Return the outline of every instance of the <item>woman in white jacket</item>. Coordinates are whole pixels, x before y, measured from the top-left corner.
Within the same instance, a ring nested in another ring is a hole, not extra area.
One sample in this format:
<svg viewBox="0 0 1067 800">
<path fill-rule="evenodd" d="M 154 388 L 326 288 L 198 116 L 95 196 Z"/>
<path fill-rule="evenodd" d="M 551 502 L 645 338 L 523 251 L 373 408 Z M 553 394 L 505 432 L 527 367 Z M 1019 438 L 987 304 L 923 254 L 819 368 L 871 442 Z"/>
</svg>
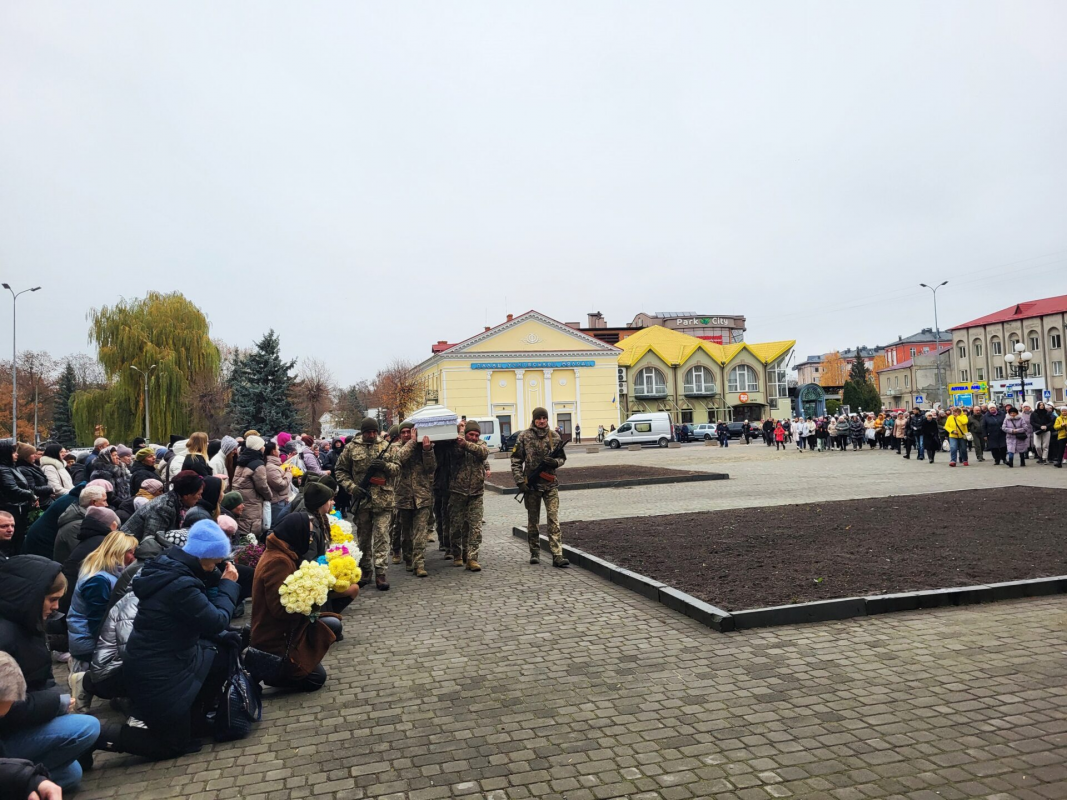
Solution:
<svg viewBox="0 0 1067 800">
<path fill-rule="evenodd" d="M 57 443 L 51 443 L 46 446 L 43 455 L 40 460 L 40 466 L 47 479 L 49 484 L 53 491 L 53 499 L 68 493 L 73 487 L 72 479 L 66 468 L 64 459 L 68 452 L 63 446 Z"/>
</svg>

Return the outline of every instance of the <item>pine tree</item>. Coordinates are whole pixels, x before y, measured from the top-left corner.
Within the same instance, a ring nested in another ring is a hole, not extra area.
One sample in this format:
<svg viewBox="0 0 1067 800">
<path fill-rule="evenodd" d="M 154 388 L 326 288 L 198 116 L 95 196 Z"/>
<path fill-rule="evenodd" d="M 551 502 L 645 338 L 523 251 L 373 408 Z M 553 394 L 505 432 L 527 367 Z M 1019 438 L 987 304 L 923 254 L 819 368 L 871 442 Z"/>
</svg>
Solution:
<svg viewBox="0 0 1067 800">
<path fill-rule="evenodd" d="M 295 365 L 295 361 L 283 362 L 280 355 L 280 342 L 272 328 L 255 346 L 254 350 L 245 356 L 235 358 L 231 382 L 231 396 L 230 409 L 237 431 L 242 432 L 251 428 L 270 435 L 280 432 L 296 430 L 297 424 L 297 415 L 290 398 L 293 382 L 291 371 Z"/>
<path fill-rule="evenodd" d="M 859 410 L 876 412 L 881 409 L 881 399 L 878 391 L 873 383 L 872 374 L 866 365 L 859 346 L 855 351 L 855 357 L 849 371 L 848 379 L 843 387 L 842 394 L 843 402 L 854 412 Z"/>
<path fill-rule="evenodd" d="M 54 406 L 52 439 L 68 448 L 77 446 L 77 437 L 71 411 L 71 399 L 76 389 L 76 375 L 72 364 L 69 360 L 60 378 Z"/>
</svg>

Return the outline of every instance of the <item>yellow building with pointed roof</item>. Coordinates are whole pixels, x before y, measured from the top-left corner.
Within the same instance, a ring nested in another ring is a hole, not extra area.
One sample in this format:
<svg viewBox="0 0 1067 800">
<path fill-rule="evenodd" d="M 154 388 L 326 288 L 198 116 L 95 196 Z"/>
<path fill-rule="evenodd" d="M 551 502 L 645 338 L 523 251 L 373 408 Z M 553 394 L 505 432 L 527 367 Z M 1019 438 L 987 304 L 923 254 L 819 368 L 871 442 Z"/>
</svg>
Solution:
<svg viewBox="0 0 1067 800">
<path fill-rule="evenodd" d="M 620 411 L 623 419 L 636 412 L 668 411 L 676 423 L 697 424 L 710 422 L 792 417 L 788 393 L 786 365 L 795 345 L 795 340 L 758 343 L 717 344 L 664 327 L 654 325 L 634 333 L 619 341 L 619 371 Z"/>
</svg>

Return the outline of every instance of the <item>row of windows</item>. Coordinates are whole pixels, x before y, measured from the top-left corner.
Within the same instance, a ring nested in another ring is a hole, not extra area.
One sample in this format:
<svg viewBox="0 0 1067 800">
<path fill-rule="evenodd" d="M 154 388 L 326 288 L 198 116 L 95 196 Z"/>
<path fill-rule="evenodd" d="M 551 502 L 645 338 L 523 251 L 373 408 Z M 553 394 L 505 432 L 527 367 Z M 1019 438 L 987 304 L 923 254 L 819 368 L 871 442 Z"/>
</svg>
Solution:
<svg viewBox="0 0 1067 800">
<path fill-rule="evenodd" d="M 640 370 L 635 377 L 635 390 L 637 394 L 660 395 L 667 393 L 666 377 L 663 372 L 651 365 Z M 755 370 L 747 365 L 738 365 L 728 372 L 728 391 L 732 393 L 741 392 L 759 392 L 759 383 Z M 684 378 L 685 392 L 707 392 L 713 389 L 714 383 L 711 371 L 704 366 L 695 366 L 686 372 Z M 786 396 L 786 372 L 783 367 L 767 371 L 773 387 L 781 393 L 777 396 Z"/>
<path fill-rule="evenodd" d="M 1048 332 L 1049 349 L 1057 350 L 1062 348 L 1062 336 L 1057 330 Z M 1029 352 L 1036 352 L 1040 349 L 1041 337 L 1035 332 L 1031 332 L 1027 335 Z M 998 336 L 992 336 L 989 343 L 993 355 L 1003 355 L 1003 345 Z M 975 358 L 982 358 L 983 350 L 981 339 L 975 339 L 972 343 L 972 350 Z M 967 358 L 967 345 L 962 341 L 956 341 L 957 353 L 960 358 Z M 1009 351 L 1014 351 L 1015 345 L 1019 343 L 1019 337 L 1013 334 L 1009 339 Z M 911 355 L 915 356 L 915 349 L 912 347 Z"/>
</svg>

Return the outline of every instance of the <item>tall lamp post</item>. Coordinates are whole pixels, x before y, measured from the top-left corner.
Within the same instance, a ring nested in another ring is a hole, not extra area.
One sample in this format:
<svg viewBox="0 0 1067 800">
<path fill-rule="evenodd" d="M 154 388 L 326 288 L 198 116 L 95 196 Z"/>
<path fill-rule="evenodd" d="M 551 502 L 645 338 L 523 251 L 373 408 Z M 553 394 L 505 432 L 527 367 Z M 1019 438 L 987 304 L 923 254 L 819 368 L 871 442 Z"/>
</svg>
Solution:
<svg viewBox="0 0 1067 800">
<path fill-rule="evenodd" d="M 134 365 L 131 365 L 131 369 L 135 370 L 143 376 L 144 382 L 145 429 L 145 435 L 146 443 L 150 443 L 149 403 L 149 389 L 148 382 L 150 373 L 158 366 L 154 363 L 146 371 L 141 369 Z"/>
<path fill-rule="evenodd" d="M 1011 376 L 1020 378 L 1020 392 L 1022 403 L 1019 405 L 1025 404 L 1025 380 L 1033 355 L 1025 349 L 1023 342 L 1017 342 L 1014 347 L 1014 353 L 1009 353 L 1005 355 L 1005 361 L 1008 365 Z"/>
<path fill-rule="evenodd" d="M 946 404 L 947 400 L 940 361 L 940 335 L 937 311 L 936 294 L 937 290 L 948 283 L 946 279 L 936 287 L 932 287 L 922 282 L 920 286 L 931 290 L 933 294 L 934 311 L 935 319 L 935 362 L 938 379 L 938 390 L 941 396 L 939 401 Z"/>
<path fill-rule="evenodd" d="M 37 292 L 41 287 L 39 286 L 24 290 L 17 293 L 6 283 L 2 283 L 2 287 L 10 292 L 13 298 L 13 346 L 12 369 L 12 438 L 17 441 L 17 369 L 16 365 L 17 361 L 17 353 L 16 336 L 17 332 L 16 321 L 16 303 L 19 296 L 24 293 L 29 292 Z"/>
</svg>

